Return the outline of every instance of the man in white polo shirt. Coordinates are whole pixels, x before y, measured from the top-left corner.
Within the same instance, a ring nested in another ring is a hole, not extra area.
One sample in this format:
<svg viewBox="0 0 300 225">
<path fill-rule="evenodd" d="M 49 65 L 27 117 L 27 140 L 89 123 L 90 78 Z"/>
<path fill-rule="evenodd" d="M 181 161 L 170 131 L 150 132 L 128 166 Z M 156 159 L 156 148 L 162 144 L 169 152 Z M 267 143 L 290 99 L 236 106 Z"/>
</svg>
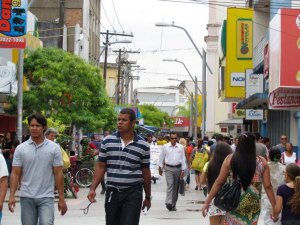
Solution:
<svg viewBox="0 0 300 225">
<path fill-rule="evenodd" d="M 54 224 L 54 186 L 56 185 L 59 195 L 58 208 L 62 216 L 67 212 L 67 206 L 64 197 L 64 185 L 62 170 L 63 163 L 60 148 L 57 144 L 45 138 L 44 133 L 47 126 L 47 121 L 45 117 L 38 113 L 35 113 L 28 117 L 29 128 L 31 136 L 28 140 L 17 147 L 14 155 L 12 173 L 10 183 L 9 211 L 14 212 L 15 202 L 16 204 L 15 195 L 18 185 L 20 177 L 21 179 L 20 199 L 21 211 L 21 219 L 22 225 Z"/>
</svg>

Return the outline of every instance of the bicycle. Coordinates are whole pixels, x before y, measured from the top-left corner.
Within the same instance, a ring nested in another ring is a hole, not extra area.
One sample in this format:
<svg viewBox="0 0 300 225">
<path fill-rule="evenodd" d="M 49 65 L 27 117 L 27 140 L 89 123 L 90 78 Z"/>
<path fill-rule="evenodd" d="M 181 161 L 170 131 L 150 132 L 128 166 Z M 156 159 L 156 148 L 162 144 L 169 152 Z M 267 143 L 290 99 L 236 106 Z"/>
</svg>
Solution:
<svg viewBox="0 0 300 225">
<path fill-rule="evenodd" d="M 90 187 L 92 183 L 93 179 L 94 173 L 93 169 L 90 169 L 93 167 L 88 167 L 84 165 L 83 164 L 82 166 L 83 162 L 79 160 L 78 161 L 76 156 L 70 160 L 71 162 L 71 167 L 67 170 L 69 170 L 73 178 L 73 181 L 77 183 L 80 187 L 85 188 Z"/>
<path fill-rule="evenodd" d="M 71 193 L 74 198 L 77 199 L 77 193 L 79 190 L 78 185 L 74 183 L 72 174 L 70 170 L 69 169 L 67 170 L 66 171 L 64 175 L 65 180 L 64 184 L 65 182 L 65 194 L 70 195 L 69 193 Z"/>
</svg>

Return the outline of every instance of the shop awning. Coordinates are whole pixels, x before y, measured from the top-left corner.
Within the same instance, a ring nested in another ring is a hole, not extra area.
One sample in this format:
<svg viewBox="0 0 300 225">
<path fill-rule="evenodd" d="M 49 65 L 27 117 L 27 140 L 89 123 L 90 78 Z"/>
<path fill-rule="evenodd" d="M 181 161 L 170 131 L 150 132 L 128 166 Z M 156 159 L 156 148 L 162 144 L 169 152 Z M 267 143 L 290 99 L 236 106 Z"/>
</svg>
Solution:
<svg viewBox="0 0 300 225">
<path fill-rule="evenodd" d="M 236 125 L 240 125 L 243 124 L 243 119 L 230 119 L 222 121 L 218 123 L 217 124 L 217 125 L 222 126 Z"/>
<path fill-rule="evenodd" d="M 254 94 L 249 97 L 248 98 L 241 101 L 236 105 L 236 109 L 268 109 L 268 93 L 257 93 L 255 94 Z"/>
</svg>

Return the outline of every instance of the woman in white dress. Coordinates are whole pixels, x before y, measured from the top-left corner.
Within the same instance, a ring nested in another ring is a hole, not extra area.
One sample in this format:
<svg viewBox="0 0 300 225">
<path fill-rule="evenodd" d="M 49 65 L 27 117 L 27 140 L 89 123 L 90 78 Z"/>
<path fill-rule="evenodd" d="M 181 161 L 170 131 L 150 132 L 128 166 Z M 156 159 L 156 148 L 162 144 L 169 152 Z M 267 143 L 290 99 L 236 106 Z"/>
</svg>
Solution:
<svg viewBox="0 0 300 225">
<path fill-rule="evenodd" d="M 280 161 L 281 156 L 281 152 L 279 148 L 275 146 L 270 149 L 269 154 L 269 160 L 268 164 L 270 169 L 270 177 L 274 193 L 275 195 L 279 186 L 285 183 L 284 177 L 285 167 Z M 264 225 L 281 225 L 281 221 L 279 219 L 277 222 L 273 222 L 273 221 L 270 216 L 272 214 L 273 210 L 264 188 L 262 189 L 261 206 L 261 215 L 264 221 Z"/>
<path fill-rule="evenodd" d="M 293 163 L 297 163 L 297 157 L 295 152 L 293 152 L 293 147 L 292 143 L 286 143 L 286 147 L 284 152 L 282 154 L 282 163 L 287 166 L 288 164 Z"/>
</svg>

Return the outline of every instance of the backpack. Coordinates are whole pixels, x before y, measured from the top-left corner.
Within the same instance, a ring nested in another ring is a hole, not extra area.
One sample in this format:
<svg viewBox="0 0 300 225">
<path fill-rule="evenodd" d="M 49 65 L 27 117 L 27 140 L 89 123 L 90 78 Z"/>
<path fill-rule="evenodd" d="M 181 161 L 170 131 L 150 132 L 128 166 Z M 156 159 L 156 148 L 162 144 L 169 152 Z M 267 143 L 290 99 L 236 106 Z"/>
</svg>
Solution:
<svg viewBox="0 0 300 225">
<path fill-rule="evenodd" d="M 203 148 L 202 148 L 196 152 L 193 159 L 192 164 L 192 169 L 194 169 L 194 170 L 202 172 L 204 167 L 204 166 L 208 160 L 209 156 L 207 151 Z"/>
</svg>

